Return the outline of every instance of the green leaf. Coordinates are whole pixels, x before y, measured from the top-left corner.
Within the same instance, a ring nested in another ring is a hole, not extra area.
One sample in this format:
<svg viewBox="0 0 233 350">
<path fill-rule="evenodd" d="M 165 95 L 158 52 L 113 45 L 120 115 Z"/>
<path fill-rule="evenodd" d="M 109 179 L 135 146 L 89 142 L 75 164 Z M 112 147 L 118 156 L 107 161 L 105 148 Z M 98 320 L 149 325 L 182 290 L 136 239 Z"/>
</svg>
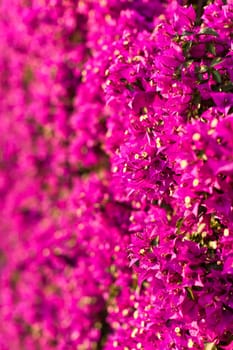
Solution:
<svg viewBox="0 0 233 350">
<path fill-rule="evenodd" d="M 222 87 L 222 91 L 227 92 L 233 92 L 233 85 L 230 81 L 229 83 L 225 85 Z"/>
<path fill-rule="evenodd" d="M 185 61 L 184 64 L 185 67 L 189 67 L 193 64 L 194 60 L 193 59 L 189 59 Z"/>
<path fill-rule="evenodd" d="M 198 150 L 195 152 L 197 157 L 202 160 L 205 161 L 207 160 L 207 157 L 204 150 Z"/>
<path fill-rule="evenodd" d="M 134 92 L 135 90 L 133 86 L 131 84 L 127 83 L 126 86 L 126 87 L 129 91 Z"/>
<path fill-rule="evenodd" d="M 204 65 L 200 67 L 200 72 L 202 73 L 206 73 L 208 71 L 209 67 Z"/>
<path fill-rule="evenodd" d="M 213 70 L 212 73 L 214 79 L 217 83 L 221 83 L 222 81 L 221 75 L 220 74 L 217 70 Z"/>
<path fill-rule="evenodd" d="M 218 58 L 214 58 L 212 61 L 211 60 L 210 67 L 213 67 L 218 64 L 222 62 L 223 61 L 221 57 L 216 57 Z"/>
<path fill-rule="evenodd" d="M 184 221 L 184 218 L 181 218 L 177 220 L 176 224 L 177 232 L 180 233 L 180 230 Z"/>
<path fill-rule="evenodd" d="M 198 82 L 201 84 L 208 82 L 209 77 L 208 75 L 208 79 L 204 79 L 203 76 L 203 74 L 202 73 L 198 73 Z"/>
<path fill-rule="evenodd" d="M 187 54 L 188 52 L 191 48 L 193 44 L 193 41 L 191 40 L 189 41 L 188 41 L 184 43 L 183 44 L 182 46 L 184 54 Z"/>
<path fill-rule="evenodd" d="M 195 34 L 193 32 L 189 31 L 185 31 L 180 35 L 183 36 L 189 36 Z"/>
<path fill-rule="evenodd" d="M 156 236 L 155 238 L 151 240 L 150 244 L 151 246 L 158 247 L 159 245 L 159 240 L 160 240 L 159 236 Z"/>
<path fill-rule="evenodd" d="M 207 50 L 212 54 L 215 56 L 216 54 L 216 49 L 214 43 L 207 43 Z"/>
<path fill-rule="evenodd" d="M 212 342 L 211 343 L 209 342 L 207 343 L 205 343 L 205 345 L 204 350 L 217 350 L 217 349 L 216 345 Z"/>
<path fill-rule="evenodd" d="M 209 35 L 218 36 L 218 34 L 214 29 L 207 27 L 205 28 L 203 28 L 199 33 L 199 35 Z"/>
<path fill-rule="evenodd" d="M 185 288 L 188 294 L 188 296 L 191 300 L 195 300 L 195 299 L 192 289 L 189 287 L 187 287 Z"/>
<path fill-rule="evenodd" d="M 222 271 L 223 269 L 223 265 L 221 264 L 218 265 L 217 263 L 211 263 L 206 266 L 208 271 L 211 271 L 212 269 L 218 271 Z"/>
</svg>

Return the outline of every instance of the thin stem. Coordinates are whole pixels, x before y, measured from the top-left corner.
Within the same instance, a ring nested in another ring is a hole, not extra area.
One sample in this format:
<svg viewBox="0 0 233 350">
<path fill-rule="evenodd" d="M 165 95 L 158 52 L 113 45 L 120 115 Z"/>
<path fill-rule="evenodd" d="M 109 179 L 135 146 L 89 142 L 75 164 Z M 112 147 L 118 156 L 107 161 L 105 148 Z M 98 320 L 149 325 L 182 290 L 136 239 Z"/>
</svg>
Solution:
<svg viewBox="0 0 233 350">
<path fill-rule="evenodd" d="M 199 0 L 198 2 L 197 9 L 197 18 L 196 22 L 199 26 L 201 23 L 201 17 L 203 13 L 203 9 L 207 2 L 208 1 L 203 0 Z"/>
</svg>

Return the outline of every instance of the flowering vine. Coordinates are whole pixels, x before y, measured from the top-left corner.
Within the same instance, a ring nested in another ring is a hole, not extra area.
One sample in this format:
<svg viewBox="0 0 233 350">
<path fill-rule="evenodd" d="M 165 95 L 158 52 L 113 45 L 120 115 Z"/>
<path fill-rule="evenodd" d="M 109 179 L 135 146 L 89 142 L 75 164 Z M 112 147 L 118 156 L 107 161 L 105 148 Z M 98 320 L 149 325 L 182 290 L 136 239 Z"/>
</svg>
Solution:
<svg viewBox="0 0 233 350">
<path fill-rule="evenodd" d="M 110 0 L 63 1 L 53 0 L 12 0 L 11 6 L 4 0 L 0 3 L 1 52 L 0 56 L 1 86 L 0 191 L 1 195 L 0 242 L 0 350 L 36 349 L 85 350 L 115 349 L 130 350 L 172 349 L 229 350 L 233 348 L 233 256 L 232 251 L 233 189 L 233 105 L 232 40 L 233 4 L 231 0 L 200 1 Z"/>
</svg>

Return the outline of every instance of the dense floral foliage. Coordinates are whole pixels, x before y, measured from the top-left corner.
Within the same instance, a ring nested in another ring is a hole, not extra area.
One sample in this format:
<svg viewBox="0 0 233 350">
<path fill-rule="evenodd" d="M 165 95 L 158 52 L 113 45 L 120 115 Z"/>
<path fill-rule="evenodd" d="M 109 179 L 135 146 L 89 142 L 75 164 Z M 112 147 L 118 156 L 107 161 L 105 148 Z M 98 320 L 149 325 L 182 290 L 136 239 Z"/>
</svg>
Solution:
<svg viewBox="0 0 233 350">
<path fill-rule="evenodd" d="M 198 1 L 120 0 L 10 0 L 1 0 L 0 5 L 1 135 L 0 142 L 0 192 L 1 196 L 0 239 L 0 350 L 113 350 L 173 350 L 233 350 L 233 37 L 233 4 L 231 0 Z"/>
</svg>

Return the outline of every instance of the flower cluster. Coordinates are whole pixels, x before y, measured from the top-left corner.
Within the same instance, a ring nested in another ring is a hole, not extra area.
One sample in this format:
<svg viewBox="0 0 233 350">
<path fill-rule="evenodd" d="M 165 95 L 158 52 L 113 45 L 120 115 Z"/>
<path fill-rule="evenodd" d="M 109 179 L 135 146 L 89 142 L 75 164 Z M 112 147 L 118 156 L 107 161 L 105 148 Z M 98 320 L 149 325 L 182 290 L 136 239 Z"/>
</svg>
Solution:
<svg viewBox="0 0 233 350">
<path fill-rule="evenodd" d="M 7 350 L 74 350 L 152 350 L 230 350 L 233 346 L 233 134 L 233 4 L 231 0 L 194 1 L 126 0 L 64 0 L 13 0 L 9 2 L 2 0 L 0 4 L 0 42 L 1 98 L 0 181 L 1 207 L 0 228 L 0 350 Z"/>
</svg>

